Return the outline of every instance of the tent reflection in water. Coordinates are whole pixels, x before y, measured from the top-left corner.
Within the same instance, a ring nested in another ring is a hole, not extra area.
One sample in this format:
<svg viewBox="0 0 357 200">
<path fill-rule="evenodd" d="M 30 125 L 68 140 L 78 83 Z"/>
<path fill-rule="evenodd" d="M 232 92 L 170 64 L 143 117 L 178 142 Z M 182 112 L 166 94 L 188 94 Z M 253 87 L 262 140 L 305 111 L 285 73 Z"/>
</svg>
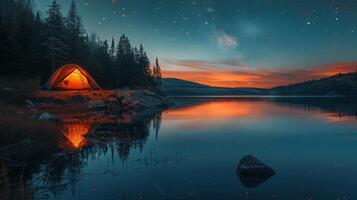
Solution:
<svg viewBox="0 0 357 200">
<path fill-rule="evenodd" d="M 96 82 L 90 74 L 82 67 L 78 65 L 74 64 L 68 64 L 59 68 L 54 72 L 50 78 L 45 84 L 42 89 L 53 90 L 83 90 L 90 89 L 94 90 L 101 89 L 101 88 Z"/>
<path fill-rule="evenodd" d="M 88 123 L 66 123 L 68 124 L 64 124 L 63 131 L 63 136 L 64 134 L 65 138 L 67 140 L 60 144 L 61 147 L 65 149 L 75 150 L 81 148 L 87 144 L 87 141 L 85 137 L 83 136 L 90 132 L 90 124 Z"/>
</svg>

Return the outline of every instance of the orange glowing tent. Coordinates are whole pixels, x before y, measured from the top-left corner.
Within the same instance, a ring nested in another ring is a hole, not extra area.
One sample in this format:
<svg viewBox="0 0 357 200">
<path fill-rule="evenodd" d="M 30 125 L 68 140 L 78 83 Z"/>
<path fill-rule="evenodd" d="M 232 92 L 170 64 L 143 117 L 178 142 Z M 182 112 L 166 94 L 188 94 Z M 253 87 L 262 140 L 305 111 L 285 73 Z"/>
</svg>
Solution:
<svg viewBox="0 0 357 200">
<path fill-rule="evenodd" d="M 93 78 L 85 69 L 78 65 L 74 64 L 68 64 L 61 67 L 56 70 L 45 84 L 44 83 L 43 89 L 54 90 L 80 90 L 91 89 L 95 90 L 97 89 L 101 89 L 101 88 L 96 82 Z"/>
</svg>

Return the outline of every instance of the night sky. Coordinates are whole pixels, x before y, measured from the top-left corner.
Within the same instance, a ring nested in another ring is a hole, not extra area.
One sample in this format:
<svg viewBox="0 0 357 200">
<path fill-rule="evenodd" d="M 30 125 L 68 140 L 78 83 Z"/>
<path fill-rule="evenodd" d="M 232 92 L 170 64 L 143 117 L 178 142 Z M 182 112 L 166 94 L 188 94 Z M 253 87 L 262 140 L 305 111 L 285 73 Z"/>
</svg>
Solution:
<svg viewBox="0 0 357 200">
<path fill-rule="evenodd" d="M 138 0 L 76 0 L 77 6 L 85 27 L 89 33 L 95 32 L 103 39 L 117 38 L 124 33 L 129 37 L 134 45 L 143 44 L 151 59 L 159 56 L 165 77 L 175 77 L 216 86 L 239 87 L 269 87 L 332 75 L 338 72 L 347 72 L 357 70 L 357 0 L 303 0 L 299 1 L 287 0 Z M 36 6 L 44 14 L 51 0 L 35 0 Z M 71 0 L 57 0 L 62 7 L 63 13 L 67 13 Z"/>
</svg>

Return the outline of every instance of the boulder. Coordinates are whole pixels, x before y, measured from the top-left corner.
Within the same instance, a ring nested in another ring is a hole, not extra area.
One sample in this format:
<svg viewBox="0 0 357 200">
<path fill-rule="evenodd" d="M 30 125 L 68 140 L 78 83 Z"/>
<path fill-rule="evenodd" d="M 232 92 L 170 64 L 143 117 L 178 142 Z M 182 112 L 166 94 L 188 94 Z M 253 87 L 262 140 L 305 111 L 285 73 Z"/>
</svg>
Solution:
<svg viewBox="0 0 357 200">
<path fill-rule="evenodd" d="M 54 115 L 47 112 L 45 112 L 41 114 L 38 118 L 38 120 L 57 120 L 58 118 Z"/>
<path fill-rule="evenodd" d="M 109 97 L 108 100 L 108 102 L 112 103 L 119 102 L 119 100 L 118 99 L 113 97 Z"/>
<path fill-rule="evenodd" d="M 92 109 L 93 110 L 98 111 L 102 111 L 106 110 L 107 106 L 105 102 L 101 100 L 96 100 L 98 101 L 91 101 L 88 103 L 88 107 Z"/>
<path fill-rule="evenodd" d="M 69 100 L 74 103 L 84 103 L 88 102 L 88 98 L 87 100 L 86 96 L 80 95 L 74 95 L 70 97 Z"/>
<path fill-rule="evenodd" d="M 31 107 L 35 106 L 35 103 L 31 100 L 27 99 L 26 101 L 27 105 Z"/>
<path fill-rule="evenodd" d="M 252 155 L 248 155 L 244 157 L 243 157 L 240 162 L 236 170 L 236 172 L 244 186 L 251 188 L 256 187 L 267 180 L 271 177 L 275 175 L 275 171 L 263 163 L 253 156 Z"/>
</svg>

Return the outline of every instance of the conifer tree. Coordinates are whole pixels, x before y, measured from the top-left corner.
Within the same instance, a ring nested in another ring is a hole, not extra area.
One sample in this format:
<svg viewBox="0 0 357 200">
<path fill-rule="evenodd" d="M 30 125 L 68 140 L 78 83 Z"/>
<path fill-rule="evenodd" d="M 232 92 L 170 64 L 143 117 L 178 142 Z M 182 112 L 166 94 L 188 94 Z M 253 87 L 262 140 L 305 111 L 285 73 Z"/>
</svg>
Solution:
<svg viewBox="0 0 357 200">
<path fill-rule="evenodd" d="M 112 39 L 111 44 L 109 52 L 110 56 L 114 61 L 115 57 L 115 41 L 113 36 Z"/>
<path fill-rule="evenodd" d="M 161 68 L 159 64 L 158 58 L 156 56 L 156 60 L 155 65 L 153 71 L 153 75 L 155 82 L 155 86 L 156 88 L 160 88 L 162 80 L 161 81 L 162 77 L 161 72 Z"/>
<path fill-rule="evenodd" d="M 89 37 L 82 27 L 81 19 L 76 9 L 75 1 L 73 0 L 65 19 L 61 12 L 60 7 L 56 0 L 52 0 L 44 20 L 41 17 L 39 13 L 34 14 L 32 4 L 32 0 L 4 0 L 0 5 L 0 75 L 4 76 L 13 75 L 25 77 L 36 76 L 40 76 L 42 81 L 46 81 L 52 72 L 58 67 L 65 63 L 72 62 L 84 66 L 99 83 L 105 88 L 122 88 L 126 87 L 135 88 L 154 88 L 157 82 L 153 77 L 159 77 L 159 67 L 154 67 L 155 72 L 151 74 L 150 61 L 142 45 L 138 48 L 132 47 L 127 36 L 122 35 L 115 46 L 115 38 L 112 38 L 110 45 L 106 40 L 103 41 L 94 34 Z"/>
<path fill-rule="evenodd" d="M 134 57 L 134 56 L 131 45 L 128 38 L 124 35 L 122 35 L 118 43 L 117 48 L 117 56 L 116 77 L 116 84 L 117 88 L 122 87 L 128 87 L 132 86 L 131 83 L 136 77 L 135 77 L 133 72 L 133 68 L 132 68 L 135 62 Z"/>
<path fill-rule="evenodd" d="M 76 62 L 77 64 L 79 60 L 80 61 L 82 56 L 79 54 L 82 52 L 83 42 L 83 35 L 84 31 L 82 30 L 82 26 L 81 19 L 77 12 L 76 5 L 74 0 L 72 0 L 72 2 L 65 21 L 66 29 L 68 37 L 68 42 L 67 42 L 69 50 L 69 56 L 68 60 L 71 62 Z"/>
<path fill-rule="evenodd" d="M 46 44 L 50 58 L 51 65 L 52 69 L 52 73 L 55 69 L 57 65 L 58 66 L 65 63 L 66 60 L 68 56 L 68 47 L 66 44 L 65 39 L 66 31 L 65 33 L 64 19 L 60 11 L 60 7 L 56 0 L 53 0 L 51 4 L 49 5 L 48 16 L 46 19 L 46 23 L 48 38 L 46 42 Z"/>
</svg>

